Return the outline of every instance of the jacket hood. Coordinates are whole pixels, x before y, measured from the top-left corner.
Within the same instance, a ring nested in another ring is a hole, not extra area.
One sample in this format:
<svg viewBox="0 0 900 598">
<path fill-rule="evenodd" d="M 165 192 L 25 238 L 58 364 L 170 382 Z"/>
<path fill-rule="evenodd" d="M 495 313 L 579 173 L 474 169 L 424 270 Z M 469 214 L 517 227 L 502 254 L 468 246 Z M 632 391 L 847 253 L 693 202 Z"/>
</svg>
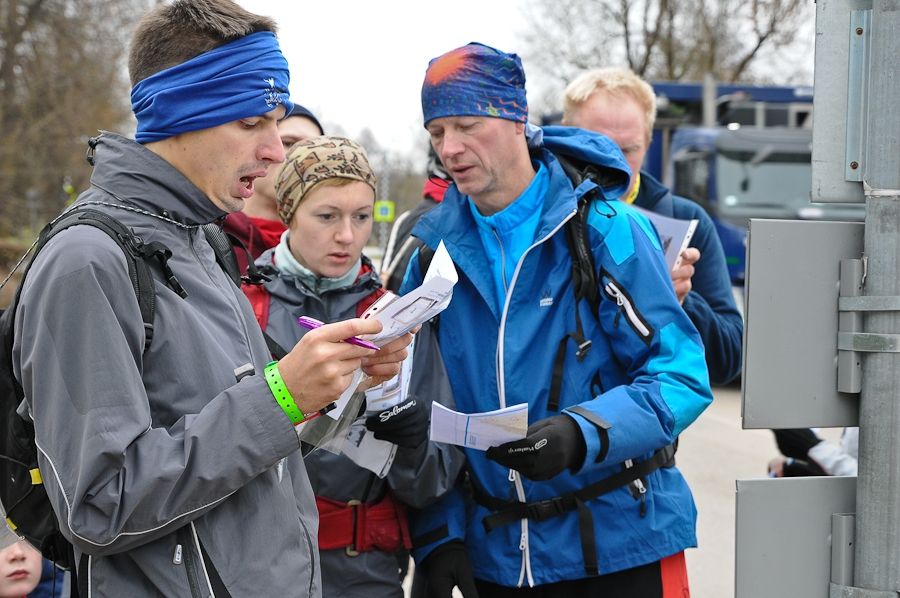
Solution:
<svg viewBox="0 0 900 598">
<path fill-rule="evenodd" d="M 113 133 L 103 132 L 92 144 L 94 152 L 94 170 L 91 177 L 91 184 L 124 202 L 155 214 L 159 214 L 183 224 L 190 225 L 206 224 L 223 217 L 227 214 L 218 207 L 201 191 L 172 165 L 161 157 L 135 141 Z"/>
<path fill-rule="evenodd" d="M 611 199 L 621 197 L 626 192 L 632 173 L 618 145 L 607 137 L 598 133 L 575 127 L 561 126 L 548 126 L 543 128 L 543 146 L 556 156 L 561 155 L 571 160 L 596 167 L 597 181 L 606 198 Z"/>
</svg>

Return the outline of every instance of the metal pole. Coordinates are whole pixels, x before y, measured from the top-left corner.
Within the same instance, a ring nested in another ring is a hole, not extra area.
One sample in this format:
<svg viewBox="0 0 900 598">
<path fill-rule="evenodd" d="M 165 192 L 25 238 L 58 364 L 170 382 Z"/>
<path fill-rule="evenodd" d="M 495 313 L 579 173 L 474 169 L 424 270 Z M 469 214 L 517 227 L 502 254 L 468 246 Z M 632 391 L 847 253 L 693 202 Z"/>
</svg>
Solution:
<svg viewBox="0 0 900 598">
<path fill-rule="evenodd" d="M 717 104 L 716 100 L 717 92 L 717 87 L 716 80 L 711 73 L 706 73 L 703 78 L 702 97 L 702 114 L 704 127 L 712 127 L 716 126 L 716 116 Z"/>
<path fill-rule="evenodd" d="M 872 352 L 864 356 L 860 416 L 859 467 L 857 489 L 856 541 L 854 571 L 854 586 L 868 590 L 900 591 L 900 409 L 900 352 Z M 900 0 L 873 0 L 870 72 L 868 76 L 869 94 L 864 182 L 867 197 L 864 246 L 867 263 L 863 294 L 871 296 L 900 296 Z M 866 316 L 864 325 L 867 332 L 886 334 L 900 334 L 900 312 L 873 312 Z"/>
</svg>

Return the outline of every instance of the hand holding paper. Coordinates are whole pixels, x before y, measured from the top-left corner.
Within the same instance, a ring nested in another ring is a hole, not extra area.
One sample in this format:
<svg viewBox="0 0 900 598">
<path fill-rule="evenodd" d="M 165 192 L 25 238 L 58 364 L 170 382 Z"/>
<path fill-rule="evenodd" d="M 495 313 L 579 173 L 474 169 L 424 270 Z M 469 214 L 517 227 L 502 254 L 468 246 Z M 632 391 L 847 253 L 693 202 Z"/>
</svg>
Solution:
<svg viewBox="0 0 900 598">
<path fill-rule="evenodd" d="M 460 413 L 447 408 L 437 403 L 433 403 L 432 407 L 430 436 L 432 441 L 458 445 L 481 450 L 507 442 L 519 440 L 525 437 L 528 426 L 528 405 L 524 403 L 488 412 L 469 414 Z"/>
</svg>

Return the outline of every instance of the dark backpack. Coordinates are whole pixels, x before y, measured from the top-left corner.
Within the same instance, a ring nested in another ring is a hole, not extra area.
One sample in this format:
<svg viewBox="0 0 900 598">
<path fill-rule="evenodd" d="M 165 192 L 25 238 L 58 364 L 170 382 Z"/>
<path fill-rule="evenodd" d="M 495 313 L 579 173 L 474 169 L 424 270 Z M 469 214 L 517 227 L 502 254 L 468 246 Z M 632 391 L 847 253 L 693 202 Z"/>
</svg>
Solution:
<svg viewBox="0 0 900 598">
<path fill-rule="evenodd" d="M 23 389 L 13 374 L 12 355 L 15 316 L 25 279 L 35 258 L 50 239 L 72 226 L 87 225 L 100 229 L 116 242 L 125 256 L 130 278 L 137 298 L 145 330 L 144 352 L 153 340 L 155 308 L 155 291 L 151 265 L 160 266 L 166 284 L 184 298 L 186 294 L 168 264 L 171 251 L 160 243 L 146 243 L 115 218 L 103 212 L 86 208 L 77 208 L 64 214 L 45 226 L 34 245 L 31 261 L 25 269 L 11 305 L 5 310 L 0 310 L 0 413 L 2 432 L 0 439 L 0 497 L 9 527 L 40 550 L 45 557 L 64 569 L 72 569 L 74 564 L 74 549 L 62 534 L 48 497 L 38 465 L 34 426 L 31 420 L 20 417 L 18 410 L 24 399 Z M 223 252 L 214 237 L 223 233 L 216 223 L 202 227 L 216 254 L 217 261 L 233 281 L 238 279 L 237 268 L 233 254 Z"/>
<path fill-rule="evenodd" d="M 147 260 L 154 253 L 116 219 L 102 212 L 88 209 L 78 209 L 66 213 L 46 226 L 41 232 L 35 245 L 31 261 L 25 269 L 11 305 L 0 314 L 0 417 L 2 421 L 2 435 L 0 439 L 0 499 L 6 512 L 6 520 L 11 529 L 40 550 L 45 557 L 65 569 L 72 569 L 74 557 L 72 547 L 61 533 L 46 492 L 38 465 L 34 426 L 30 419 L 25 419 L 17 413 L 24 400 L 23 389 L 13 374 L 12 355 L 15 315 L 25 279 L 35 258 L 49 240 L 64 230 L 77 225 L 90 225 L 102 230 L 114 240 L 127 258 L 129 273 L 139 304 L 146 332 L 145 351 L 152 339 L 155 304 L 154 287 Z"/>
</svg>

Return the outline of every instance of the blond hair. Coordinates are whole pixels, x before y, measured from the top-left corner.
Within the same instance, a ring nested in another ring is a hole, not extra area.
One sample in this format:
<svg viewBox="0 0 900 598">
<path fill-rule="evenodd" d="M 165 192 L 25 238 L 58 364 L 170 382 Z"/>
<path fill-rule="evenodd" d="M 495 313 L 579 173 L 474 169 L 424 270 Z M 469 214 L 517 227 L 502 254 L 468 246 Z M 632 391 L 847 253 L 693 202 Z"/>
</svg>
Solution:
<svg viewBox="0 0 900 598">
<path fill-rule="evenodd" d="M 656 116 L 656 96 L 651 86 L 628 68 L 612 67 L 590 69 L 577 77 L 566 87 L 564 94 L 564 112 L 562 121 L 564 125 L 570 123 L 576 110 L 595 94 L 602 91 L 607 93 L 614 98 L 626 97 L 635 101 L 644 114 L 646 127 L 647 142 L 649 145 Z"/>
</svg>

